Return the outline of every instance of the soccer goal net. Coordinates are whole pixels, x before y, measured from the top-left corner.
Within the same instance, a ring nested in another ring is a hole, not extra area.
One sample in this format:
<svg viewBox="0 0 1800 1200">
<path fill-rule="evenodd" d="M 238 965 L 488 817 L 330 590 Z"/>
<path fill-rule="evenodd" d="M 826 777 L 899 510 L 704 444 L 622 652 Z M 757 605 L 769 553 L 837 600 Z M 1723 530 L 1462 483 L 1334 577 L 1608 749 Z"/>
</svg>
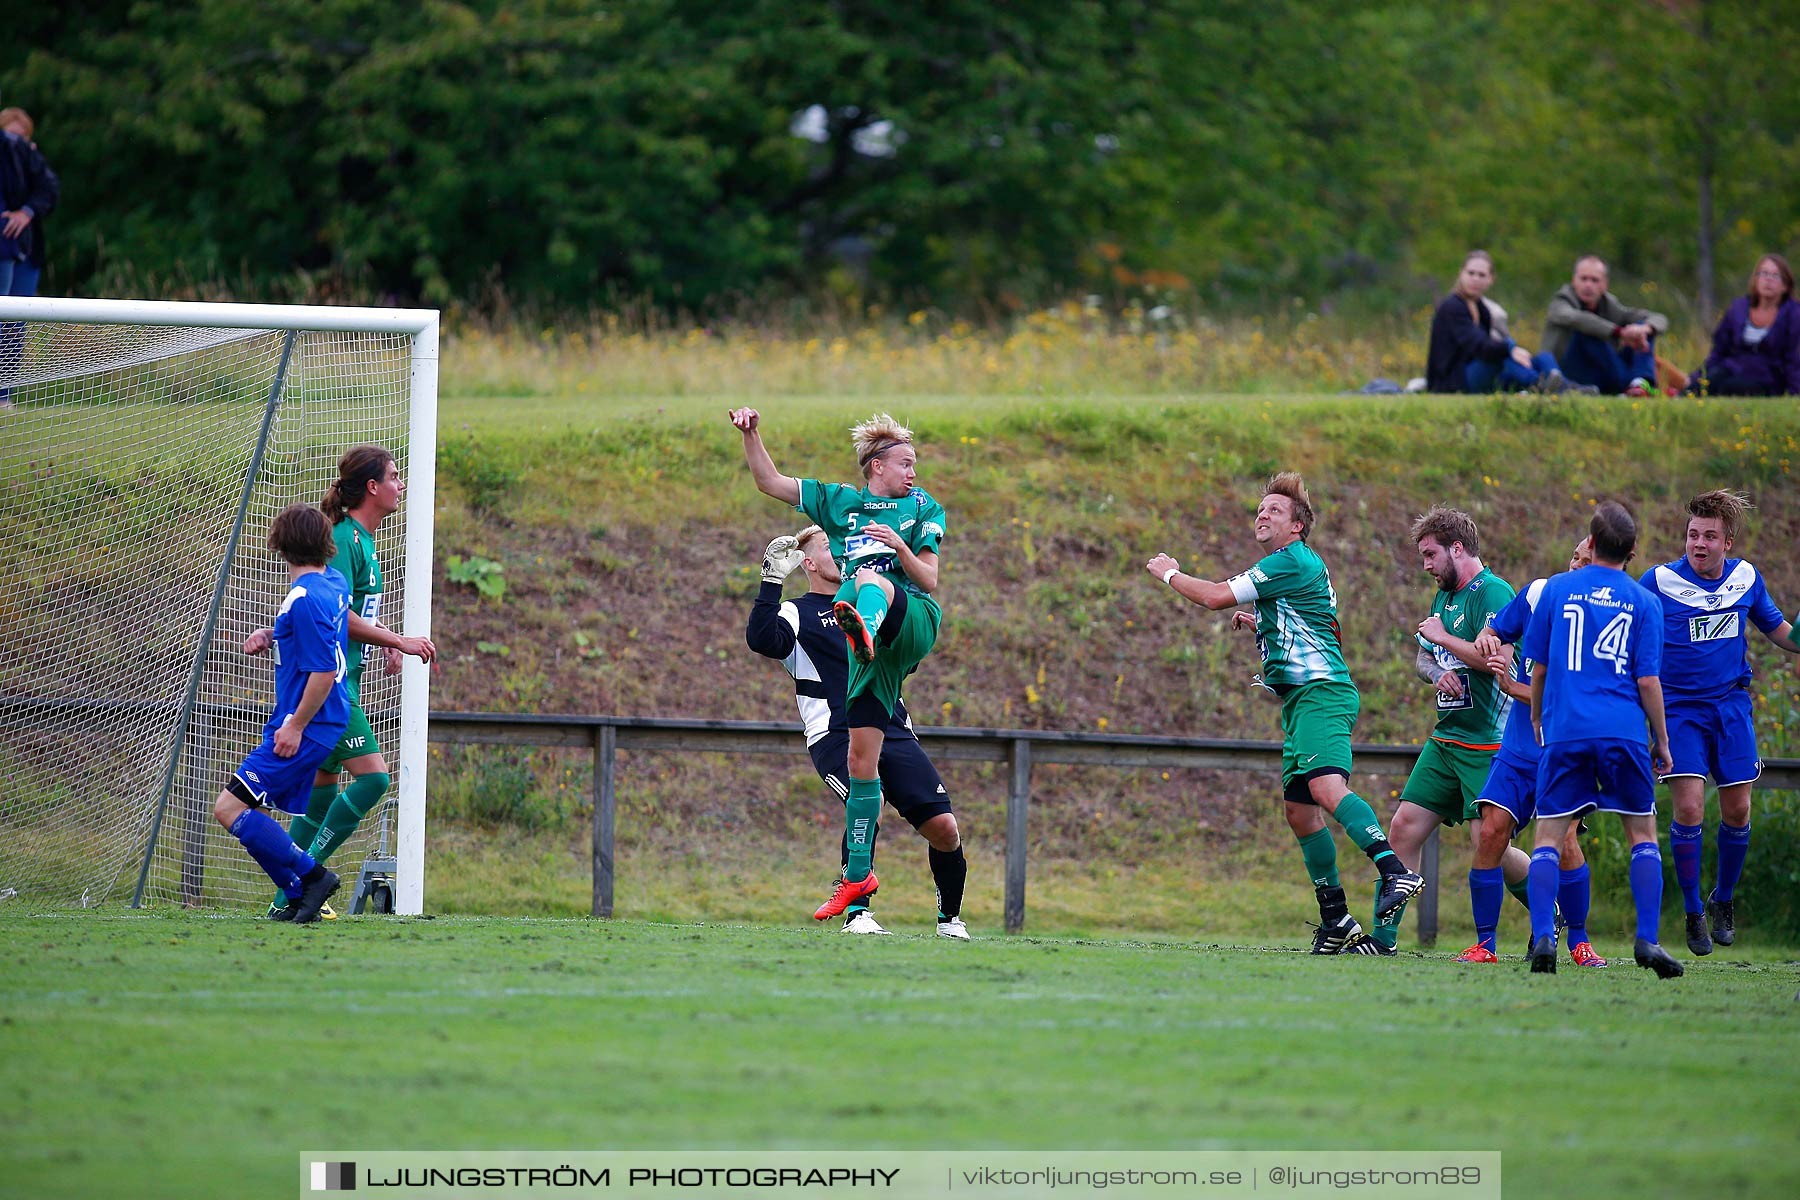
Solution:
<svg viewBox="0 0 1800 1200">
<path fill-rule="evenodd" d="M 285 565 L 265 547 L 271 519 L 291 502 L 319 502 L 347 446 L 375 442 L 393 451 L 408 488 L 401 509 L 378 527 L 375 540 L 385 586 L 382 622 L 410 635 L 429 635 L 438 314 L 404 310 L 0 298 L 0 906 L 86 906 L 107 903 L 243 906 L 266 904 L 274 892 L 267 878 L 212 817 L 212 804 L 228 775 L 257 742 L 274 701 L 271 659 L 241 652 L 246 636 L 271 624 L 288 585 Z M 420 912 L 423 892 L 423 814 L 428 669 L 409 657 L 400 676 L 388 677 L 378 654 L 365 671 L 361 699 L 397 785 L 331 860 L 348 885 L 370 855 L 396 859 L 396 911 Z"/>
</svg>

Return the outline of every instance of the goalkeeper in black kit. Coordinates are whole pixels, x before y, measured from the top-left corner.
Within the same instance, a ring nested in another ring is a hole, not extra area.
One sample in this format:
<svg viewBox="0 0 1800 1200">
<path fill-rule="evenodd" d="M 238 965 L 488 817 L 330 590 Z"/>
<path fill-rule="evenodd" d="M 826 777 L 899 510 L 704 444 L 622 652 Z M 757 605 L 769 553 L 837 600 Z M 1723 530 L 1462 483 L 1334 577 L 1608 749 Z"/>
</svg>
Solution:
<svg viewBox="0 0 1800 1200">
<path fill-rule="evenodd" d="M 818 526 L 809 526 L 796 535 L 778 537 L 769 544 L 762 561 L 762 582 L 746 627 L 746 644 L 756 653 L 782 662 L 794 680 L 797 702 L 814 767 L 841 804 L 847 799 L 849 733 L 843 708 L 849 662 L 847 644 L 833 614 L 833 600 L 842 580 L 827 538 Z M 966 942 L 970 936 L 959 914 L 968 867 L 946 787 L 915 736 L 903 702 L 897 702 L 885 736 L 878 767 L 885 799 L 927 840 L 929 861 L 938 896 L 937 935 Z M 867 907 L 873 893 L 848 907 L 843 933 L 886 934 Z M 784 579 L 796 569 L 805 571 L 809 590 L 785 603 L 781 598 Z"/>
</svg>

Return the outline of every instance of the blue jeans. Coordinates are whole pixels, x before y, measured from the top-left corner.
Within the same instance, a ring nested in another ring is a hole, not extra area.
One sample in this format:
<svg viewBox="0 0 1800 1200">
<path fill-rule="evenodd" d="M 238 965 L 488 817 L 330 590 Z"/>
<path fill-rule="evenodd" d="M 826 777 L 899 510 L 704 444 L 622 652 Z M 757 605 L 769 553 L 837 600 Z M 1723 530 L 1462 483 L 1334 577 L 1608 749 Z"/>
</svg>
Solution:
<svg viewBox="0 0 1800 1200">
<path fill-rule="evenodd" d="M 15 259 L 0 259 L 0 296 L 16 295 L 27 296 L 35 294 L 37 270 L 28 263 Z M 18 369 L 22 356 L 23 325 L 19 323 L 0 323 L 0 380 Z M 0 382 L 0 405 L 11 404 L 11 389 Z M 16 291 L 26 280 L 31 284 L 33 291 Z"/>
<path fill-rule="evenodd" d="M 1558 368 L 1557 360 L 1549 352 L 1540 352 L 1532 357 L 1532 368 L 1520 366 L 1510 355 L 1510 344 L 1508 357 L 1498 364 L 1477 360 L 1469 363 L 1465 370 L 1465 391 L 1471 393 L 1484 393 L 1494 391 L 1498 387 L 1510 390 L 1536 387 L 1541 376 Z"/>
<path fill-rule="evenodd" d="M 35 297 L 38 293 L 38 288 L 42 269 L 26 261 L 19 261 L 13 264 L 13 272 L 10 286 L 5 294 L 15 297 Z"/>
<path fill-rule="evenodd" d="M 1579 333 L 1574 333 L 1560 363 L 1565 375 L 1571 381 L 1596 386 L 1602 394 L 1622 394 L 1634 378 L 1641 378 L 1651 385 L 1655 382 L 1654 336 L 1650 340 L 1650 348 L 1643 351 L 1615 348 L 1610 341 Z"/>
</svg>

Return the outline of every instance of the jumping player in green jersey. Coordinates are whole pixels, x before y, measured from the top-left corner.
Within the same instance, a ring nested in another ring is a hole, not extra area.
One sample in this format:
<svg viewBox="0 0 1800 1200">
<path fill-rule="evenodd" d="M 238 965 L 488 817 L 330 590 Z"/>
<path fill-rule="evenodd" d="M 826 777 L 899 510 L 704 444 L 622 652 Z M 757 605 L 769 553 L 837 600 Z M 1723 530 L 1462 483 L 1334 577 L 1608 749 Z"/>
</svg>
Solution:
<svg viewBox="0 0 1800 1200">
<path fill-rule="evenodd" d="M 385 797 L 390 781 L 387 766 L 361 703 L 362 670 L 378 648 L 383 652 L 385 674 L 399 674 L 404 655 L 411 655 L 428 664 L 435 659 L 436 648 L 428 638 L 401 636 L 379 622 L 384 583 L 374 541 L 375 529 L 399 507 L 405 486 L 392 453 L 378 445 L 355 445 L 339 459 L 339 478 L 329 486 L 319 508 L 332 523 L 336 553 L 331 565 L 349 582 L 349 639 L 364 648 L 351 657 L 345 683 L 350 699 L 350 722 L 341 740 L 317 773 L 305 813 L 294 816 L 289 829 L 292 840 L 321 864 L 354 832 L 363 817 Z M 268 645 L 268 630 L 257 630 L 244 644 L 246 654 L 260 654 Z M 284 920 L 290 908 L 284 894 L 271 903 L 268 916 Z M 348 771 L 353 779 L 340 793 L 338 783 L 342 771 Z"/>
<path fill-rule="evenodd" d="M 830 898 L 813 913 L 816 920 L 826 920 L 875 892 L 879 884 L 872 870 L 873 840 L 882 801 L 879 765 L 884 736 L 905 679 L 933 649 L 942 615 L 932 595 L 938 584 L 938 550 L 945 533 L 945 509 L 915 484 L 917 456 L 911 431 L 883 413 L 851 428 L 853 444 L 866 482 L 862 487 L 791 478 L 777 471 L 760 437 L 758 411 L 743 407 L 728 414 L 742 436 L 747 461 L 757 488 L 770 497 L 794 505 L 825 532 L 844 580 L 834 599 L 834 614 L 846 640 L 850 660 L 844 708 L 850 733 L 846 810 L 847 862 Z"/>
<path fill-rule="evenodd" d="M 1246 572 L 1216 583 L 1183 573 L 1175 559 L 1160 553 L 1146 564 L 1146 570 L 1192 603 L 1217 611 L 1253 601 L 1255 612 L 1234 611 L 1232 628 L 1254 629 L 1264 668 L 1259 682 L 1281 698 L 1283 795 L 1286 818 L 1299 843 L 1319 906 L 1320 924 L 1311 946 L 1314 954 L 1367 953 L 1354 947 L 1365 939 L 1357 922 L 1349 913 L 1337 871 L 1335 845 L 1323 817 L 1330 813 L 1381 873 L 1375 911 L 1377 922 L 1423 887 L 1422 877 L 1408 869 L 1389 844 L 1371 806 L 1347 786 L 1352 765 L 1350 737 L 1361 703 L 1342 656 L 1335 598 L 1327 567 L 1307 543 L 1315 514 L 1300 475 L 1288 471 L 1271 478 L 1255 514 L 1253 536 L 1266 555 Z"/>
<path fill-rule="evenodd" d="M 1473 643 L 1491 617 L 1513 599 L 1515 590 L 1481 562 L 1478 526 L 1467 513 L 1437 505 L 1415 520 L 1409 532 L 1424 570 L 1437 584 L 1430 615 L 1417 626 L 1416 670 L 1433 688 L 1437 721 L 1410 775 L 1389 826 L 1392 844 L 1402 860 L 1416 867 L 1428 836 L 1441 825 L 1453 827 L 1470 821 L 1473 836 L 1480 837 L 1477 803 L 1501 741 L 1512 702 Z M 1500 863 L 1516 898 L 1524 905 L 1529 858 L 1521 849 L 1508 846 Z M 1369 936 L 1385 950 L 1394 948 L 1404 904 L 1377 922 Z"/>
</svg>

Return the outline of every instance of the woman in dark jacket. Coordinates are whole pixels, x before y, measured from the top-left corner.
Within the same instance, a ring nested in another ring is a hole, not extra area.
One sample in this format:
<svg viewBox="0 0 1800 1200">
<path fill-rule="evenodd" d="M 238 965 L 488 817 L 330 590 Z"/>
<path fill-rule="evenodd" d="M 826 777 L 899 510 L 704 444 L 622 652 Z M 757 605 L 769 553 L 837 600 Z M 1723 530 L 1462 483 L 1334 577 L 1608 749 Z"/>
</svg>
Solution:
<svg viewBox="0 0 1800 1200">
<path fill-rule="evenodd" d="M 45 261 L 45 239 L 43 223 L 60 198 L 60 181 L 32 140 L 35 128 L 29 114 L 19 107 L 0 109 L 0 193 L 0 253 L 15 263 L 8 286 L 0 289 L 0 294 L 25 297 L 35 296 Z"/>
<path fill-rule="evenodd" d="M 1687 389 L 1691 393 L 1721 395 L 1767 395 L 1800 394 L 1800 303 L 1793 300 L 1794 274 L 1781 255 L 1766 254 L 1758 261 L 1745 295 L 1734 300 L 1714 330 L 1711 351 L 1704 365 L 1692 377 Z"/>
<path fill-rule="evenodd" d="M 1426 372 L 1427 390 L 1435 393 L 1490 392 L 1501 386 L 1511 389 L 1534 387 L 1559 392 L 1564 384 L 1553 355 L 1543 352 L 1533 356 L 1496 326 L 1485 295 L 1493 281 L 1493 263 L 1486 251 L 1472 250 L 1466 257 L 1455 288 L 1436 307 L 1432 322 Z"/>
</svg>

